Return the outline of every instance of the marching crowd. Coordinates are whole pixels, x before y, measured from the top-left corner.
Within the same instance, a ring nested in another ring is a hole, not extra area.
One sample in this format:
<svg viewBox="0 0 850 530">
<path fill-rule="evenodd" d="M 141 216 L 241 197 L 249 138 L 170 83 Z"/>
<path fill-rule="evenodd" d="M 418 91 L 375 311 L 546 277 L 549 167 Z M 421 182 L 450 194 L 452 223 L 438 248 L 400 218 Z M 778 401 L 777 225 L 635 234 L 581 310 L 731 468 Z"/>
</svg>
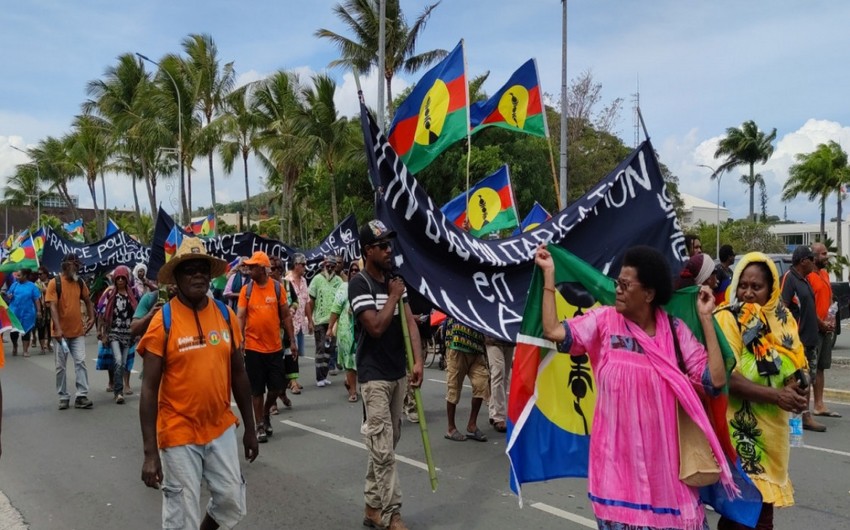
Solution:
<svg viewBox="0 0 850 530">
<path fill-rule="evenodd" d="M 228 273 L 226 261 L 208 255 L 200 239 L 186 237 L 152 282 L 144 265 L 115 268 L 104 283 L 86 284 L 79 275 L 80 262 L 70 253 L 55 278 L 45 269 L 19 271 L 3 294 L 25 333 L 11 332 L 12 355 L 28 356 L 35 339 L 42 353 L 54 350 L 59 410 L 71 408 L 66 371 L 69 356 L 74 364 L 74 409 L 92 409 L 84 340 L 94 328 L 100 341 L 95 368 L 109 372 L 109 388 L 119 406 L 132 391 L 129 375 L 138 356 L 143 360 L 140 405 L 144 457 L 142 481 L 163 491 L 163 528 L 232 528 L 246 515 L 245 485 L 240 468 L 236 418 L 231 407 L 231 395 L 243 420 L 242 450 L 250 462 L 274 434 L 271 417 L 303 391 L 299 362 L 308 332 L 315 337 L 315 386 L 330 387 L 330 376 L 343 372 L 348 402 L 363 401 L 362 434 L 368 450 L 363 525 L 374 528 L 404 529 L 401 492 L 394 453 L 403 416 L 418 422 L 412 390 L 423 381 L 423 346 L 431 331 L 431 308 L 393 274 L 393 231 L 376 219 L 360 227 L 361 261 L 346 263 L 341 256 L 329 256 L 308 283 L 305 255 L 295 254 L 288 272 L 282 260 L 257 251 Z M 544 335 L 565 355 L 588 355 L 594 368 L 598 394 L 590 442 L 589 496 L 599 528 L 620 530 L 709 528 L 696 485 L 708 475 L 732 497 L 739 493 L 733 463 L 723 456 L 723 442 L 703 401 L 728 389 L 727 426 L 742 468 L 764 501 L 756 528 L 773 528 L 774 507 L 792 506 L 794 492 L 789 476 L 789 415 L 801 414 L 804 429 L 820 432 L 827 430 L 814 416 L 836 416 L 823 402 L 824 371 L 829 368 L 835 323 L 826 247 L 820 244 L 796 248 L 790 270 L 781 277 L 772 259 L 755 251 L 736 260 L 731 246 L 721 247 L 718 264 L 702 251 L 698 238 L 686 238 L 690 258 L 674 281 L 664 256 L 647 246 L 627 250 L 616 283 L 616 303 L 561 322 L 557 313 L 554 262 L 545 244 L 536 249 L 535 260 L 544 277 L 542 308 Z M 488 441 L 477 420 L 486 399 L 490 426 L 495 433 L 507 432 L 507 395 L 514 345 L 483 335 L 450 317 L 444 322 L 447 441 Z M 663 309 L 676 289 L 699 285 L 696 307 L 702 339 Z M 686 423 L 700 440 L 710 468 L 688 469 L 700 455 L 682 441 Z M 472 386 L 470 416 L 458 429 L 455 412 L 467 377 Z M 721 335 L 735 356 L 735 367 L 729 373 L 721 352 Z M 718 529 L 751 528 L 723 516 Z M 212 497 L 201 512 L 201 483 L 205 482 Z"/>
</svg>

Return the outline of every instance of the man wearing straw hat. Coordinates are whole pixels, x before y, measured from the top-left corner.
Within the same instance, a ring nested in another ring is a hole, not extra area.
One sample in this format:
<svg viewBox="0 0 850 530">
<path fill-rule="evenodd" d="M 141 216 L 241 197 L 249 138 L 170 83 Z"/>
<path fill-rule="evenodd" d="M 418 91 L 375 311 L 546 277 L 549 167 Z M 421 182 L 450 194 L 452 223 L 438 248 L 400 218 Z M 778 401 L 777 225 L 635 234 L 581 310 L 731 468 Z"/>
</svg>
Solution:
<svg viewBox="0 0 850 530">
<path fill-rule="evenodd" d="M 161 488 L 163 495 L 163 528 L 233 528 L 246 514 L 245 486 L 240 469 L 236 431 L 238 422 L 229 405 L 232 391 L 244 423 L 243 445 L 246 459 L 252 463 L 259 452 L 248 379 L 240 349 L 242 336 L 233 311 L 207 295 L 211 279 L 224 273 L 227 262 L 208 255 L 200 238 L 188 237 L 183 239 L 174 257 L 158 271 L 159 284 L 176 284 L 177 295 L 152 317 L 149 327 L 136 349 L 144 355 L 144 374 L 140 404 L 140 415 L 144 448 L 142 479 L 148 487 Z M 199 508 L 201 479 L 206 480 L 211 497 L 202 523 Z"/>
<path fill-rule="evenodd" d="M 409 383 L 418 387 L 422 382 L 423 368 L 417 324 L 407 303 L 404 282 L 400 277 L 391 277 L 393 251 L 390 240 L 396 235 L 379 220 L 373 220 L 360 228 L 360 244 L 365 268 L 349 280 L 349 298 L 355 319 L 356 361 L 364 408 L 364 419 L 361 429 L 368 451 L 368 461 L 365 491 L 365 512 L 363 525 L 374 528 L 407 529 L 400 516 L 401 494 L 394 451 L 400 437 L 402 407 L 407 384 L 406 369 L 406 349 L 401 318 L 406 318 L 414 359 L 414 366 Z M 400 316 L 399 301 L 403 301 L 404 317 Z"/>
</svg>

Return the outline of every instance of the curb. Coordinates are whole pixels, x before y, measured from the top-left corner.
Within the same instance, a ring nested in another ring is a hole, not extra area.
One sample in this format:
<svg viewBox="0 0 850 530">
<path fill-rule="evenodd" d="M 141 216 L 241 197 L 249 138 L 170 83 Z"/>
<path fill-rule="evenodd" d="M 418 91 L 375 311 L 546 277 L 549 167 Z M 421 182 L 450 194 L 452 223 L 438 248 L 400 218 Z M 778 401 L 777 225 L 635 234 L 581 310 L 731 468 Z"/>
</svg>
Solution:
<svg viewBox="0 0 850 530">
<path fill-rule="evenodd" d="M 824 390 L 824 398 L 833 401 L 846 404 L 850 404 L 850 391 L 826 388 Z"/>
</svg>

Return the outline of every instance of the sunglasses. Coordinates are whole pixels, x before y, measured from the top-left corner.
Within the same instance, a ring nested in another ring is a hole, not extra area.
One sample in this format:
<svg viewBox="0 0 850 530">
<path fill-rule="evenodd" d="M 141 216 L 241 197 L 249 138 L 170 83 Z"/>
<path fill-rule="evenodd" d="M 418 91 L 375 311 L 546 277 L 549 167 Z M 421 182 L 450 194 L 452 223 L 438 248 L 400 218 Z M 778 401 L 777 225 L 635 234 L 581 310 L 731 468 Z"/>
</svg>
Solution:
<svg viewBox="0 0 850 530">
<path fill-rule="evenodd" d="M 186 265 L 178 268 L 175 272 L 182 275 L 189 276 L 193 276 L 198 274 L 209 275 L 211 272 L 211 268 L 209 264 L 204 263 L 202 264 L 196 264 Z"/>
<path fill-rule="evenodd" d="M 360 269 L 356 267 L 354 267 L 350 269 L 350 273 L 359 273 L 360 271 Z"/>
<path fill-rule="evenodd" d="M 391 243 L 387 241 L 383 241 L 385 242 L 376 243 L 371 245 L 370 246 L 379 248 L 380 250 L 385 251 L 389 248 L 391 248 Z"/>
</svg>

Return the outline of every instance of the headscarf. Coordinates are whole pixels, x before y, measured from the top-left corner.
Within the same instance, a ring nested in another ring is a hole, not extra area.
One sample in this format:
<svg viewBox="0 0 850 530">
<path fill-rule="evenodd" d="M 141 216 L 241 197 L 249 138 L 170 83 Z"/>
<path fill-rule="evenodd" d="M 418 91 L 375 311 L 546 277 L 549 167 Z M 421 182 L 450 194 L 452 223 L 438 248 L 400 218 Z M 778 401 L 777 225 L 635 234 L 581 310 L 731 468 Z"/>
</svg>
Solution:
<svg viewBox="0 0 850 530">
<path fill-rule="evenodd" d="M 695 285 L 702 285 L 710 276 L 714 272 L 715 268 L 713 260 L 709 255 L 702 253 L 694 256 L 689 259 L 681 270 L 679 279 L 676 285 L 677 289 Z"/>
<path fill-rule="evenodd" d="M 789 358 L 796 368 L 802 368 L 807 365 L 804 349 L 799 339 L 797 324 L 790 312 L 781 301 L 781 280 L 773 260 L 760 252 L 752 252 L 745 255 L 737 265 L 726 293 L 726 301 L 717 311 L 730 310 L 735 316 L 744 345 L 754 354 L 760 376 L 778 375 L 781 362 L 780 355 Z M 765 263 L 772 274 L 772 281 L 770 297 L 766 304 L 745 303 L 737 300 L 737 289 L 741 275 L 746 268 L 753 263 Z"/>
<path fill-rule="evenodd" d="M 114 307 L 118 293 L 117 286 L 117 279 L 122 276 L 125 280 L 125 286 L 132 310 L 136 310 L 137 300 L 134 291 L 130 286 L 130 269 L 124 265 L 120 265 L 112 272 L 113 284 L 108 290 L 106 294 L 107 298 L 104 319 L 107 329 L 111 326 Z"/>
</svg>

